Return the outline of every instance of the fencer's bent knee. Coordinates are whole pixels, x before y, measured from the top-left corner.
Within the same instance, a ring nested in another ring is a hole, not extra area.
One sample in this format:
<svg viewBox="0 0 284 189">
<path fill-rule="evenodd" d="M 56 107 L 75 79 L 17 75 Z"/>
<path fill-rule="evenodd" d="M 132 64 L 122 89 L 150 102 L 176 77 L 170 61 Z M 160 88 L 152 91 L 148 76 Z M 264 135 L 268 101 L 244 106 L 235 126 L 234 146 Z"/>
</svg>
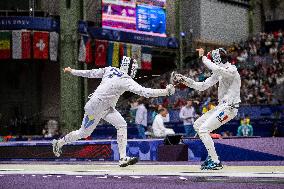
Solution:
<svg viewBox="0 0 284 189">
<path fill-rule="evenodd" d="M 93 115 L 94 113 L 94 111 L 92 107 L 90 102 L 87 102 L 85 106 L 84 107 L 85 113 L 88 115 Z"/>
<path fill-rule="evenodd" d="M 196 132 L 198 132 L 199 128 L 198 130 L 198 124 L 194 123 L 193 127 Z"/>
<path fill-rule="evenodd" d="M 124 121 L 116 125 L 115 126 L 116 129 L 127 129 L 127 125 L 126 121 Z"/>
<path fill-rule="evenodd" d="M 194 130 L 198 133 L 199 131 L 199 129 L 201 125 L 200 121 L 196 120 L 193 125 Z"/>
<path fill-rule="evenodd" d="M 200 128 L 199 129 L 199 133 L 210 133 L 210 132 L 207 128 L 203 127 L 202 127 Z"/>
</svg>

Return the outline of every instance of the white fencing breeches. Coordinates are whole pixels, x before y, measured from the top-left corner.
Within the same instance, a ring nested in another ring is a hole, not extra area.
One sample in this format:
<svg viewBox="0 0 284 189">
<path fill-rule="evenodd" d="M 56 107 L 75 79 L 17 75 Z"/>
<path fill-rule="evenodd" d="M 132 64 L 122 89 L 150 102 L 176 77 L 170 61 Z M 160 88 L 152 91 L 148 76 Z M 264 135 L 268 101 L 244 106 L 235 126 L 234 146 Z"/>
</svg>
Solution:
<svg viewBox="0 0 284 189">
<path fill-rule="evenodd" d="M 208 152 L 208 155 L 211 156 L 212 160 L 216 162 L 219 162 L 217 154 L 214 145 L 214 143 L 209 133 L 218 128 L 232 119 L 237 115 L 237 109 L 228 107 L 229 106 L 222 105 L 218 105 L 218 106 L 204 114 L 199 118 L 195 121 L 194 126 L 195 131 L 197 132 L 199 136 L 206 148 Z"/>
<path fill-rule="evenodd" d="M 127 123 L 117 110 L 111 107 L 107 106 L 104 102 L 99 99 L 93 98 L 91 98 L 86 104 L 84 108 L 85 112 L 85 113 L 80 130 L 73 131 L 66 135 L 66 136 L 59 140 L 59 145 L 63 146 L 65 144 L 73 142 L 78 140 L 82 138 L 85 138 L 91 135 L 101 119 L 103 119 L 113 125 L 114 125 L 117 130 L 117 140 L 119 149 L 120 157 L 120 158 L 124 158 L 126 156 L 127 134 Z"/>
</svg>

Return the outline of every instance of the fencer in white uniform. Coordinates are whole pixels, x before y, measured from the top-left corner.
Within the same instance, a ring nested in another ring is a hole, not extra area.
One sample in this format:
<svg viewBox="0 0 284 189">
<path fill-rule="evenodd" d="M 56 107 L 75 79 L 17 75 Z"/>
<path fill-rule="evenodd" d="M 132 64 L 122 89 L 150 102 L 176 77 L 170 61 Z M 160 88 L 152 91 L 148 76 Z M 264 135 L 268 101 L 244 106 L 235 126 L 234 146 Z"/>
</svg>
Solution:
<svg viewBox="0 0 284 189">
<path fill-rule="evenodd" d="M 219 82 L 218 91 L 218 105 L 213 109 L 204 114 L 194 122 L 194 128 L 197 133 L 205 146 L 208 152 L 208 157 L 205 161 L 201 166 L 201 169 L 213 169 L 211 170 L 221 169 L 222 167 L 215 149 L 213 140 L 210 136 L 210 132 L 218 128 L 232 119 L 237 115 L 239 104 L 241 102 L 240 95 L 241 79 L 236 67 L 227 61 L 227 52 L 222 48 L 214 50 L 206 56 L 204 56 L 204 49 L 197 49 L 199 52 L 199 56 L 202 57 L 202 61 L 205 65 L 208 68 L 212 71 L 212 75 L 203 82 L 197 82 L 180 74 L 174 74 L 173 80 L 179 83 L 182 83 L 189 87 L 199 91 L 203 91 Z"/>
<path fill-rule="evenodd" d="M 65 72 L 70 72 L 72 75 L 90 78 L 102 78 L 102 81 L 95 91 L 89 96 L 89 100 L 84 107 L 85 112 L 81 127 L 79 130 L 73 131 L 71 132 L 61 139 L 53 141 L 53 150 L 55 155 L 59 157 L 61 153 L 61 149 L 64 145 L 78 140 L 90 136 L 93 131 L 101 119 L 106 121 L 115 126 L 117 130 L 117 139 L 120 157 L 119 165 L 122 167 L 133 164 L 137 162 L 137 158 L 126 157 L 127 135 L 127 123 L 121 115 L 115 108 L 117 102 L 119 98 L 126 90 L 145 97 L 154 97 L 172 95 L 175 91 L 174 86 L 170 84 L 164 89 L 152 89 L 143 87 L 133 80 L 136 74 L 138 66 L 136 60 L 129 57 L 124 56 L 122 60 L 120 69 L 114 67 L 110 67 L 88 70 L 76 70 L 69 68 L 64 69 Z"/>
</svg>

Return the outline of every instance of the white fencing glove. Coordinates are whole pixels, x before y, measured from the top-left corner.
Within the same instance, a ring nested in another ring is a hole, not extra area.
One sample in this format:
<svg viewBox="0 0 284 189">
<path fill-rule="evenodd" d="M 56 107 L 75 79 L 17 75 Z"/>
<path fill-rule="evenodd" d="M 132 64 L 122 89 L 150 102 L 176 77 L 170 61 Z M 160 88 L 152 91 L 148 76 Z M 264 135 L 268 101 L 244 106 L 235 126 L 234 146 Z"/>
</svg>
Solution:
<svg viewBox="0 0 284 189">
<path fill-rule="evenodd" d="M 176 74 L 175 73 L 174 78 L 173 80 L 178 83 L 181 83 L 189 87 L 194 83 L 194 82 L 195 81 L 190 78 L 188 78 L 184 76 L 181 74 Z"/>
<path fill-rule="evenodd" d="M 173 95 L 175 93 L 175 89 L 174 85 L 170 84 L 166 86 L 166 90 L 168 91 L 168 95 Z"/>
</svg>

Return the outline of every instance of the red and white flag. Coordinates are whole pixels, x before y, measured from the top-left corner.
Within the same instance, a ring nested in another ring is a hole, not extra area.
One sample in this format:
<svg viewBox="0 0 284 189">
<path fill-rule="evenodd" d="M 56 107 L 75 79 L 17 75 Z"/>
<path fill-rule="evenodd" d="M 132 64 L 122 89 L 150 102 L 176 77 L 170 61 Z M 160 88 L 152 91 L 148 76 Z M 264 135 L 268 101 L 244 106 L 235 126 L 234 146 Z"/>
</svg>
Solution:
<svg viewBox="0 0 284 189">
<path fill-rule="evenodd" d="M 93 59 L 92 56 L 91 40 L 92 39 L 87 36 L 81 36 L 79 51 L 79 54 L 78 59 L 80 62 L 91 63 Z"/>
<path fill-rule="evenodd" d="M 29 31 L 25 31 L 17 30 L 12 32 L 12 58 L 15 59 L 30 59 L 31 57 L 31 32 Z"/>
<path fill-rule="evenodd" d="M 47 32 L 34 32 L 33 41 L 33 55 L 34 59 L 48 59 L 49 45 L 49 33 Z"/>
<path fill-rule="evenodd" d="M 95 65 L 99 67 L 103 67 L 106 66 L 107 60 L 108 41 L 100 40 L 96 40 L 95 43 Z"/>
<path fill-rule="evenodd" d="M 141 65 L 141 69 L 144 70 L 152 70 L 152 59 L 151 48 L 147 47 L 143 47 L 142 50 Z"/>
<path fill-rule="evenodd" d="M 49 52 L 50 60 L 53 61 L 57 61 L 58 55 L 58 50 L 59 38 L 59 34 L 56 32 L 50 32 L 49 37 Z"/>
</svg>

